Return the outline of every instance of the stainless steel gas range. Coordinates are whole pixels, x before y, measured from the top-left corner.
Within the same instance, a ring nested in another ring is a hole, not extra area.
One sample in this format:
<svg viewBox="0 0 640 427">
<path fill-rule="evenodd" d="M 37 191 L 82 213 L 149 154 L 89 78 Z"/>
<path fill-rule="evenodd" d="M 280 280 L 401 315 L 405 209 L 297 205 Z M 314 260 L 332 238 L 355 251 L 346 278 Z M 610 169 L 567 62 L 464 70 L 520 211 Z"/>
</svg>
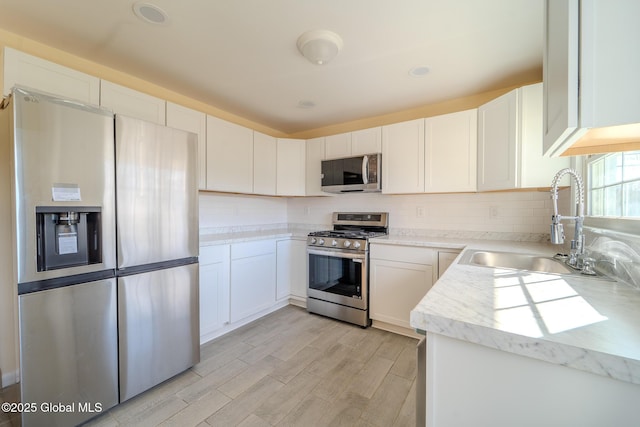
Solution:
<svg viewBox="0 0 640 427">
<path fill-rule="evenodd" d="M 366 327 L 370 325 L 369 312 L 369 239 L 388 234 L 388 213 L 337 212 L 333 214 L 333 230 L 313 232 L 308 235 L 307 244 L 308 267 L 307 300 L 307 311 L 334 318 Z"/>
</svg>

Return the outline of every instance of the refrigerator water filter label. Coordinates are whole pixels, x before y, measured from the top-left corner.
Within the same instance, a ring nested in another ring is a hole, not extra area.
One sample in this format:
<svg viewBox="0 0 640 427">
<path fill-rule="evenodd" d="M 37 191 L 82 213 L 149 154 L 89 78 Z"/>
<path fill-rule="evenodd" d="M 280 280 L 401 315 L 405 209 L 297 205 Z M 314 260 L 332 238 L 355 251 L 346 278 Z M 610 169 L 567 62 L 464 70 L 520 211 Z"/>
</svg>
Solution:
<svg viewBox="0 0 640 427">
<path fill-rule="evenodd" d="M 52 193 L 53 201 L 62 201 L 60 202 L 69 201 L 81 201 L 81 194 L 79 186 L 76 184 L 65 184 L 55 183 L 52 188 Z"/>
<path fill-rule="evenodd" d="M 58 250 L 60 255 L 67 254 L 77 253 L 78 251 L 77 233 L 58 233 Z"/>
</svg>

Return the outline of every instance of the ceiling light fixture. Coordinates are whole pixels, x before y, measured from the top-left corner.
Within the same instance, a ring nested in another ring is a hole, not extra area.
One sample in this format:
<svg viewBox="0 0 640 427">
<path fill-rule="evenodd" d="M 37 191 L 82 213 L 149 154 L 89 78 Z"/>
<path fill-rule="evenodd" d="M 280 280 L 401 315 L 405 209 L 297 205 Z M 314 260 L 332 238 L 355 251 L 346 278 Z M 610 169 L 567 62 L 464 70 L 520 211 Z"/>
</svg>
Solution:
<svg viewBox="0 0 640 427">
<path fill-rule="evenodd" d="M 162 25 L 167 24 L 168 20 L 168 15 L 161 9 L 157 6 L 149 3 L 142 2 L 138 2 L 133 5 L 133 11 L 137 17 L 145 22 L 157 25 Z"/>
<path fill-rule="evenodd" d="M 297 46 L 301 54 L 311 62 L 317 65 L 325 65 L 335 57 L 339 53 L 343 46 L 343 42 L 340 36 L 333 32 L 326 30 L 314 30 L 303 33 L 297 40 Z"/>
</svg>

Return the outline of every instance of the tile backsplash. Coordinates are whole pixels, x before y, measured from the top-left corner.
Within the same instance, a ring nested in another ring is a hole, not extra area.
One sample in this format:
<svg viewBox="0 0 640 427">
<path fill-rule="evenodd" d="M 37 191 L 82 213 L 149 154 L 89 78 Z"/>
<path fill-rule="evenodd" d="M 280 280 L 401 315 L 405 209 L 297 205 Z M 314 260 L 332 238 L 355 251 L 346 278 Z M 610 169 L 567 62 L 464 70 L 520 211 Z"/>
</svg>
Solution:
<svg viewBox="0 0 640 427">
<path fill-rule="evenodd" d="M 288 201 L 288 222 L 296 223 L 331 224 L 331 213 L 335 211 L 382 211 L 389 212 L 391 232 L 402 233 L 406 230 L 429 230 L 433 232 L 446 232 L 497 233 L 548 235 L 553 207 L 549 192 L 545 191 L 516 191 L 512 192 L 441 194 L 395 195 L 373 194 L 348 194 L 329 197 L 295 198 Z M 566 198 L 561 196 L 561 202 Z"/>
<path fill-rule="evenodd" d="M 334 211 L 384 211 L 390 213 L 390 232 L 397 234 L 422 234 L 437 236 L 501 240 L 548 241 L 553 205 L 548 191 L 514 191 L 512 192 L 397 195 L 373 194 L 348 194 L 323 197 L 310 197 L 288 198 L 200 192 L 200 234 L 236 231 L 245 231 L 292 227 L 315 229 L 331 228 L 331 216 Z M 640 234 L 628 234 L 593 228 L 585 227 L 587 250 L 590 256 L 597 260 L 597 267 L 627 283 L 640 289 Z M 562 189 L 559 194 L 559 213 L 567 215 L 574 214 L 570 205 L 570 189 Z M 568 220 L 565 224 L 566 240 L 564 247 L 559 247 L 558 252 L 569 252 L 569 242 L 573 234 L 573 223 Z"/>
<path fill-rule="evenodd" d="M 288 224 L 331 226 L 331 216 L 334 211 L 384 211 L 390 213 L 390 232 L 403 233 L 419 231 L 456 233 L 465 232 L 479 234 L 532 235 L 534 240 L 539 240 L 540 236 L 548 236 L 551 217 L 553 210 L 549 193 L 545 191 L 516 191 L 512 192 L 444 194 L 388 195 L 378 193 L 372 194 L 349 194 L 321 197 L 282 198 L 212 193 L 200 193 L 200 228 L 210 230 Z M 565 198 L 561 192 L 561 204 Z"/>
</svg>

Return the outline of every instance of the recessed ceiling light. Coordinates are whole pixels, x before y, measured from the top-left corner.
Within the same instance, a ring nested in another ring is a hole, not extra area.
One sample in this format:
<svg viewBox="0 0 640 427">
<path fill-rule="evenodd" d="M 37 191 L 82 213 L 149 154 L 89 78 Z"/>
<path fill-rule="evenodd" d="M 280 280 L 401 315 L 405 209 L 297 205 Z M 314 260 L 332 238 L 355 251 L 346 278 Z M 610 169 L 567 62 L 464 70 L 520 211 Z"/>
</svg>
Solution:
<svg viewBox="0 0 640 427">
<path fill-rule="evenodd" d="M 302 100 L 298 102 L 298 108 L 304 109 L 308 109 L 313 108 L 316 106 L 315 102 L 314 102 L 310 100 Z"/>
<path fill-rule="evenodd" d="M 413 77 L 417 77 L 417 78 L 426 76 L 429 72 L 430 71 L 428 67 L 424 66 L 416 66 L 409 70 L 408 74 Z"/>
<path fill-rule="evenodd" d="M 142 2 L 138 2 L 133 5 L 133 11 L 137 17 L 145 22 L 157 25 L 162 25 L 167 24 L 168 20 L 168 15 L 161 9 L 157 6 L 149 3 Z"/>
</svg>

